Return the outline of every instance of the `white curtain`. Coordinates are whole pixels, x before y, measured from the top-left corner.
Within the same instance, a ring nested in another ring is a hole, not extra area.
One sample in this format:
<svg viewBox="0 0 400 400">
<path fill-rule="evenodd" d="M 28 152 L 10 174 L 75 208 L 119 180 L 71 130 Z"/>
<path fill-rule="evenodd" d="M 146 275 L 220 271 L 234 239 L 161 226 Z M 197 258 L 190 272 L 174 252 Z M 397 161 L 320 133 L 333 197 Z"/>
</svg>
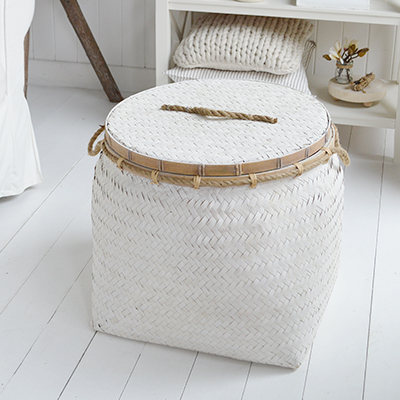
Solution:
<svg viewBox="0 0 400 400">
<path fill-rule="evenodd" d="M 30 26 L 33 16 L 35 0 L 0 0 L 0 197 L 20 194 L 28 187 L 42 182 L 38 153 L 31 121 L 28 105 L 23 93 L 24 81 L 24 38 Z"/>
</svg>

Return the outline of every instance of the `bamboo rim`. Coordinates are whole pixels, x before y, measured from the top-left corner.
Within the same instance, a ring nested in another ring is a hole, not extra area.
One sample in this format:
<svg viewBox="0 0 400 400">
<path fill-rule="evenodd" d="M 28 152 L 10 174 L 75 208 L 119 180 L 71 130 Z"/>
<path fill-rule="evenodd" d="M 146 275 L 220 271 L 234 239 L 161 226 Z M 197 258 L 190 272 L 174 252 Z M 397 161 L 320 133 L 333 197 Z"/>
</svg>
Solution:
<svg viewBox="0 0 400 400">
<path fill-rule="evenodd" d="M 254 189 L 259 183 L 290 177 L 296 177 L 324 163 L 328 162 L 332 155 L 337 154 L 341 159 L 345 166 L 350 165 L 350 159 L 347 152 L 342 147 L 339 140 L 339 133 L 336 126 L 332 124 L 333 133 L 330 137 L 328 142 L 314 154 L 298 162 L 296 161 L 289 165 L 279 167 L 272 170 L 229 176 L 202 176 L 198 174 L 191 175 L 167 172 L 137 164 L 123 157 L 112 148 L 104 138 L 93 147 L 95 142 L 103 131 L 107 131 L 103 125 L 98 129 L 90 140 L 88 146 L 88 154 L 92 156 L 97 155 L 100 151 L 121 169 L 151 180 L 153 184 L 166 183 L 182 186 L 192 187 L 198 189 L 201 187 L 222 187 L 248 185 Z"/>
<path fill-rule="evenodd" d="M 115 154 L 133 164 L 165 173 L 194 176 L 198 175 L 202 177 L 214 177 L 247 175 L 276 170 L 308 158 L 322 149 L 334 134 L 330 123 L 320 139 L 309 146 L 293 153 L 280 157 L 260 161 L 235 164 L 225 164 L 221 165 L 215 164 L 199 164 L 168 161 L 150 157 L 132 151 L 119 143 L 111 136 L 105 127 L 105 141 L 110 151 L 112 150 Z"/>
</svg>

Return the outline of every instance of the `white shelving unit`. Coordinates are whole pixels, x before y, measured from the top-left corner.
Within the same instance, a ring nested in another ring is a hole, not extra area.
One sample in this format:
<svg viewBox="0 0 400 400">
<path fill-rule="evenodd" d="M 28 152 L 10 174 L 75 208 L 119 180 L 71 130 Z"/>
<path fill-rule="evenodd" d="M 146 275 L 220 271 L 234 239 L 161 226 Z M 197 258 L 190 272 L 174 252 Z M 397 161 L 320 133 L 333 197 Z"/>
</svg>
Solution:
<svg viewBox="0 0 400 400">
<path fill-rule="evenodd" d="M 172 13 L 173 11 L 196 12 L 205 12 L 299 18 L 311 20 L 350 22 L 370 24 L 393 25 L 397 27 L 396 32 L 395 49 L 392 61 L 394 66 L 392 80 L 387 82 L 388 88 L 386 97 L 377 104 L 370 108 L 348 103 L 335 102 L 327 92 L 327 86 L 330 76 L 323 76 L 313 75 L 309 76 L 310 89 L 327 107 L 334 122 L 338 124 L 395 129 L 395 162 L 400 162 L 400 92 L 399 87 L 400 43 L 400 0 L 371 0 L 369 11 L 345 10 L 333 10 L 299 7 L 295 5 L 295 0 L 265 0 L 260 3 L 248 3 L 231 0 L 156 0 L 156 84 L 160 85 L 168 83 L 168 77 L 162 73 L 170 67 L 172 46 L 171 41 L 172 25 L 177 31 L 178 37 L 182 35 Z"/>
</svg>

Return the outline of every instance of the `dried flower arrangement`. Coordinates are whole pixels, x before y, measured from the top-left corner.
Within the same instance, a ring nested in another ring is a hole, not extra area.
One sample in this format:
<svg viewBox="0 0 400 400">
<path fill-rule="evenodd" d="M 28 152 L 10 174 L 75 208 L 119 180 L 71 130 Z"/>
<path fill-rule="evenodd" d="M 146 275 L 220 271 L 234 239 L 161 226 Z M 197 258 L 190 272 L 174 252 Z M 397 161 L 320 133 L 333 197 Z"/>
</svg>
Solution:
<svg viewBox="0 0 400 400">
<path fill-rule="evenodd" d="M 342 84 L 346 84 L 350 83 L 353 79 L 350 70 L 353 66 L 353 60 L 358 57 L 362 57 L 370 50 L 367 48 L 358 49 L 358 40 L 344 38 L 343 42 L 343 46 L 341 46 L 340 42 L 336 41 L 333 47 L 330 48 L 329 54 L 324 54 L 323 57 L 328 61 L 332 60 L 336 60 L 336 69 L 335 78 L 338 83 Z"/>
<path fill-rule="evenodd" d="M 329 61 L 333 59 L 337 61 L 337 63 L 342 64 L 348 64 L 353 60 L 358 57 L 362 57 L 370 50 L 367 48 L 358 49 L 358 40 L 344 38 L 343 43 L 343 47 L 341 47 L 340 42 L 336 41 L 333 47 L 330 48 L 329 54 L 324 54 L 323 57 Z"/>
</svg>

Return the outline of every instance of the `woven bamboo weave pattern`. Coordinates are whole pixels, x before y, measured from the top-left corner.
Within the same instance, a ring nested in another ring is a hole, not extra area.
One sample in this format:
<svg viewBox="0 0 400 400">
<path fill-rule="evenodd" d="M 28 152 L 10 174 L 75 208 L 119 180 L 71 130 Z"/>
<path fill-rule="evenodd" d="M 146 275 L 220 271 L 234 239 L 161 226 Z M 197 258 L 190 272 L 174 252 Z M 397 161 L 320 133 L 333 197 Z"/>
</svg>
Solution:
<svg viewBox="0 0 400 400">
<path fill-rule="evenodd" d="M 103 154 L 96 166 L 92 205 L 94 248 L 93 277 L 93 324 L 95 329 L 130 338 L 259 362 L 296 368 L 306 357 L 332 290 L 336 277 L 340 250 L 341 216 L 343 205 L 343 172 L 337 156 L 296 178 L 288 178 L 258 185 L 256 190 L 245 186 L 216 189 L 206 187 L 199 191 L 167 184 L 153 185 L 150 180 L 122 171 Z"/>
<path fill-rule="evenodd" d="M 180 82 L 151 89 L 130 97 L 118 105 L 111 111 L 106 120 L 106 128 L 112 138 L 135 153 L 165 161 L 210 165 L 255 162 L 287 155 L 309 146 L 321 139 L 328 129 L 329 123 L 326 110 L 320 102 L 305 93 L 270 83 L 228 80 L 205 80 Z M 164 104 L 181 104 L 187 107 L 201 107 L 253 114 L 273 116 L 279 120 L 277 124 L 267 124 L 260 122 L 210 118 L 192 114 L 167 112 L 159 109 Z"/>
<path fill-rule="evenodd" d="M 323 105 L 312 97 L 292 89 L 268 83 L 221 80 L 185 82 L 158 87 L 128 98 L 113 109 L 89 143 L 88 150 L 91 155 L 103 150 L 94 173 L 92 202 L 93 242 L 93 325 L 95 329 L 124 337 L 251 361 L 295 368 L 304 360 L 311 346 L 335 282 L 340 255 L 343 200 L 343 171 L 339 158 L 348 166 L 349 156 L 340 146 L 338 133 Z M 276 117 L 277 123 L 218 118 L 161 110 L 162 104 L 181 104 L 188 108 L 197 107 Z M 105 138 L 92 147 L 105 128 Z"/>
</svg>

